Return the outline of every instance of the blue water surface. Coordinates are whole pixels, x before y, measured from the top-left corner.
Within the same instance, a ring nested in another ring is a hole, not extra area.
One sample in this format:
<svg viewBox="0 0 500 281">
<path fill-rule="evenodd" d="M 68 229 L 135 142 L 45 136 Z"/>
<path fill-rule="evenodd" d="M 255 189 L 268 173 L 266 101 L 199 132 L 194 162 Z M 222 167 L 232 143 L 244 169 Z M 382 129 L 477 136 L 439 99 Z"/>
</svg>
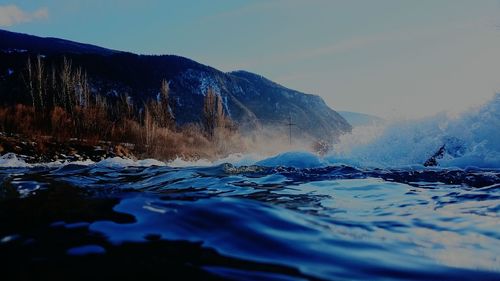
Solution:
<svg viewBox="0 0 500 281">
<path fill-rule="evenodd" d="M 3 263 L 16 268 L 17 257 L 24 262 L 23 269 L 28 271 L 63 263 L 70 269 L 61 276 L 82 270 L 78 265 L 87 265 L 86 272 L 98 267 L 85 257 L 101 258 L 99 267 L 114 268 L 111 261 L 123 259 L 140 269 L 152 275 L 161 274 L 178 266 L 194 269 L 204 279 L 267 280 L 500 280 L 500 171 L 477 169 L 361 169 L 345 166 L 312 167 L 299 169 L 274 166 L 272 158 L 261 166 L 237 167 L 227 164 L 209 167 L 188 167 L 184 168 L 82 165 L 69 165 L 54 167 L 3 168 L 0 172 L 2 183 L 0 214 L 5 223 L 0 227 L 0 256 Z M 50 269 L 41 276 L 53 276 Z M 176 254 L 183 263 L 175 264 Z M 152 266 L 151 256 L 156 257 Z"/>
</svg>

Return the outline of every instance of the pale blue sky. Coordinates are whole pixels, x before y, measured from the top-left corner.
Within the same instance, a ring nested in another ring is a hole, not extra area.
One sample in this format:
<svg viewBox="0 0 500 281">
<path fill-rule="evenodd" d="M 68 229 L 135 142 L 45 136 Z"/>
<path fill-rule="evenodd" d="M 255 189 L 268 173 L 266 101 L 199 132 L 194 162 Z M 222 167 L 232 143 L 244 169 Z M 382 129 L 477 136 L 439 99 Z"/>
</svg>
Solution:
<svg viewBox="0 0 500 281">
<path fill-rule="evenodd" d="M 284 0 L 253 1 L 233 0 L 177 1 L 88 0 L 84 1 L 66 0 L 9 1 L 0 0 L 0 28 L 42 36 L 57 37 L 99 45 L 115 49 L 147 54 L 175 54 L 185 56 L 225 71 L 244 69 L 261 74 L 288 87 L 322 96 L 330 106 L 336 109 L 363 112 L 390 118 L 426 116 L 444 110 L 460 110 L 484 101 L 500 90 L 500 0 L 494 0 Z"/>
</svg>

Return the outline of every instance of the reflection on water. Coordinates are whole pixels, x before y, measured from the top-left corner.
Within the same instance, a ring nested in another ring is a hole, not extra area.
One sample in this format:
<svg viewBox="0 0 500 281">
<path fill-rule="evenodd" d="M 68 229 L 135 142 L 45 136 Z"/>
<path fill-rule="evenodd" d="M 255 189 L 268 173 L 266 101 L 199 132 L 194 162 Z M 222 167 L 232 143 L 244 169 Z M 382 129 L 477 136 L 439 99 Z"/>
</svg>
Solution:
<svg viewBox="0 0 500 281">
<path fill-rule="evenodd" d="M 344 166 L 309 169 L 247 167 L 237 168 L 227 164 L 221 166 L 198 168 L 85 166 L 69 165 L 58 167 L 7 168 L 1 169 L 0 210 L 0 260 L 6 274 L 18 279 L 31 279 L 35 276 L 45 279 L 91 278 L 97 274 L 103 278 L 160 276 L 171 277 L 175 274 L 195 279 L 238 279 L 242 280 L 367 279 L 500 280 L 500 170 L 361 170 Z"/>
</svg>

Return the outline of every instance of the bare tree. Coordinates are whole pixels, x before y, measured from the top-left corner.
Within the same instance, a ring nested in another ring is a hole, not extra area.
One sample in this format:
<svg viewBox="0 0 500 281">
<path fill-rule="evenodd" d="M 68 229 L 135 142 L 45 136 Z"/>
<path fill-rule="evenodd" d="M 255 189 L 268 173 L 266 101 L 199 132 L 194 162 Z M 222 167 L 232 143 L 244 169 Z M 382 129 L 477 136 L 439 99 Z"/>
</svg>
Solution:
<svg viewBox="0 0 500 281">
<path fill-rule="evenodd" d="M 209 88 L 206 95 L 204 100 L 203 115 L 204 118 L 203 123 L 206 132 L 209 138 L 213 139 L 215 132 L 217 128 L 221 128 L 225 126 L 226 120 L 222 102 L 222 98 L 218 95 L 211 89 Z"/>
<path fill-rule="evenodd" d="M 54 107 L 58 104 L 56 103 L 57 101 L 57 82 L 56 73 L 56 69 L 54 66 L 54 64 L 52 64 L 51 67 L 51 77 L 50 81 L 52 101 L 52 106 Z"/>
<path fill-rule="evenodd" d="M 35 100 L 33 82 L 33 74 L 31 60 L 30 56 L 28 56 L 27 63 L 27 75 L 28 73 L 27 84 L 28 88 L 32 101 L 32 105 L 34 109 L 35 107 Z"/>
<path fill-rule="evenodd" d="M 71 62 L 64 57 L 63 62 L 62 68 L 60 72 L 60 77 L 61 85 L 59 101 L 65 110 L 71 114 L 72 114 L 73 110 L 72 105 L 72 96 L 71 98 L 73 88 L 72 69 Z"/>
<path fill-rule="evenodd" d="M 159 122 L 162 127 L 172 127 L 174 123 L 174 117 L 169 98 L 170 94 L 170 90 L 168 82 L 164 79 L 163 79 L 161 83 L 160 94 L 160 99 L 159 99 L 161 114 L 160 122 Z"/>
<path fill-rule="evenodd" d="M 45 97 L 45 86 L 44 79 L 45 81 L 44 72 L 44 65 L 42 61 L 42 57 L 41 55 L 37 55 L 36 72 L 36 77 L 37 91 L 39 102 L 39 104 L 41 112 L 45 112 L 44 95 Z"/>
<path fill-rule="evenodd" d="M 151 152 L 153 148 L 154 144 L 154 136 L 156 135 L 157 125 L 155 121 L 153 116 L 151 114 L 151 110 L 148 105 L 145 105 L 144 110 L 144 130 L 145 128 L 144 142 L 147 148 L 148 152 Z"/>
</svg>

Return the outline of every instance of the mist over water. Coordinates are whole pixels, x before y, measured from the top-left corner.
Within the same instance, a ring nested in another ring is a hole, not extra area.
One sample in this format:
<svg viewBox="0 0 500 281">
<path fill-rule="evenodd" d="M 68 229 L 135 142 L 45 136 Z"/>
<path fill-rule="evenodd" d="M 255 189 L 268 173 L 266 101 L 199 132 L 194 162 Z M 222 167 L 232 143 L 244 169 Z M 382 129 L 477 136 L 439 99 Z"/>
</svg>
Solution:
<svg viewBox="0 0 500 281">
<path fill-rule="evenodd" d="M 438 165 L 442 167 L 455 167 L 464 168 L 469 167 L 500 168 L 500 162 L 500 111 L 500 94 L 496 94 L 490 101 L 481 106 L 453 116 L 443 113 L 423 119 L 392 122 L 390 124 L 367 127 L 360 127 L 354 128 L 353 133 L 341 137 L 341 141 L 334 146 L 334 151 L 327 157 L 330 162 L 340 161 L 359 166 L 386 167 L 398 167 L 412 165 L 422 165 L 444 146 L 444 153 L 438 161 Z"/>
<path fill-rule="evenodd" d="M 468 167 L 485 168 L 500 168 L 500 94 L 496 94 L 490 101 L 483 105 L 472 108 L 465 112 L 452 114 L 444 113 L 421 119 L 381 122 L 368 126 L 354 127 L 351 133 L 342 135 L 333 145 L 331 149 L 326 155 L 320 156 L 313 151 L 312 145 L 313 139 L 294 139 L 290 146 L 287 134 L 277 130 L 268 130 L 247 140 L 247 147 L 250 153 L 244 154 L 234 154 L 215 161 L 202 160 L 191 162 L 178 159 L 167 164 L 172 166 L 209 165 L 228 163 L 236 165 L 246 165 L 289 166 L 297 168 L 326 167 L 324 166 L 344 164 L 362 168 L 382 168 L 421 167 L 443 147 L 442 154 L 436 158 L 436 166 L 444 168 L 451 167 L 464 169 Z M 294 133 L 300 136 L 300 131 Z"/>
</svg>

